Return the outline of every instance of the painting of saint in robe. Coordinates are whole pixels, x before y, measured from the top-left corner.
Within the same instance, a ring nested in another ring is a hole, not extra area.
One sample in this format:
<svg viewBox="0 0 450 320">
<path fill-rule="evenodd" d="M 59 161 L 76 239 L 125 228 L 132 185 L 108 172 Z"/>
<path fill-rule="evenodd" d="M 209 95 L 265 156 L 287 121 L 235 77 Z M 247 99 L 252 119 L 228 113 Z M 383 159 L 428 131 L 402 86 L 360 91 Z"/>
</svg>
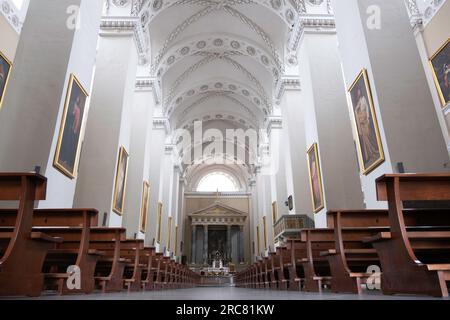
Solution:
<svg viewBox="0 0 450 320">
<path fill-rule="evenodd" d="M 145 233 L 147 229 L 147 221 L 148 211 L 150 192 L 150 188 L 149 183 L 145 181 L 143 185 L 142 199 L 141 210 L 141 224 L 140 229 L 142 233 Z"/>
<path fill-rule="evenodd" d="M 129 156 L 124 147 L 120 147 L 119 156 L 116 174 L 115 188 L 114 192 L 113 211 L 121 215 L 123 214 L 124 208 L 125 193 L 126 189 L 126 184 L 128 164 L 128 160 Z"/>
<path fill-rule="evenodd" d="M 1 108 L 3 100 L 5 94 L 8 81 L 12 65 L 10 61 L 0 52 L 0 108 Z"/>
<path fill-rule="evenodd" d="M 450 104 L 450 37 L 445 44 L 434 54 L 430 60 L 431 67 L 432 69 L 435 82 L 441 102 L 442 106 L 445 107 Z"/>
<path fill-rule="evenodd" d="M 74 75 L 71 75 L 69 83 L 63 115 L 60 128 L 60 133 L 54 161 L 54 166 L 70 178 L 75 178 L 77 173 L 82 141 L 82 131 L 84 119 L 86 103 L 88 95 Z"/>
<path fill-rule="evenodd" d="M 313 208 L 313 210 L 316 214 L 324 208 L 324 199 L 320 166 L 318 152 L 318 147 L 316 143 L 307 151 L 308 161 L 311 193 Z"/>
<path fill-rule="evenodd" d="M 384 160 L 384 154 L 377 121 L 374 108 L 370 87 L 366 70 L 363 70 L 353 84 L 349 91 L 351 96 L 354 118 L 358 135 L 358 148 L 361 167 L 363 174 L 368 174 L 381 164 Z"/>
</svg>

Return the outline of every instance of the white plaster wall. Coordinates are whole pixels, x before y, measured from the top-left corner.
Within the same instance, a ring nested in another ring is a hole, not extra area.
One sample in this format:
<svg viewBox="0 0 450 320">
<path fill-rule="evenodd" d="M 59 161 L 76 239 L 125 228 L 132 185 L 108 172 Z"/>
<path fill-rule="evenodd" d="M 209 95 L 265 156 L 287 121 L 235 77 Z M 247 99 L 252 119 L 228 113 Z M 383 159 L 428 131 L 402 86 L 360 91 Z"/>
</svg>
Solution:
<svg viewBox="0 0 450 320">
<path fill-rule="evenodd" d="M 302 95 L 312 95 L 313 104 L 301 102 L 301 107 L 305 112 L 308 148 L 316 141 L 318 144 L 324 193 L 325 195 L 326 208 L 317 213 L 315 217 L 317 227 L 326 227 L 326 209 L 360 209 L 364 207 L 359 175 L 357 156 L 352 134 L 351 121 L 349 117 L 345 86 L 343 82 L 337 45 L 337 39 L 335 35 L 315 32 L 311 32 L 304 36 L 302 45 L 304 49 L 300 58 L 302 62 L 301 69 L 309 69 L 306 82 L 302 81 Z"/>
<path fill-rule="evenodd" d="M 156 242 L 157 230 L 158 224 L 157 217 L 158 203 L 162 200 L 160 197 L 160 186 L 161 168 L 164 151 L 164 145 L 166 133 L 164 128 L 157 128 L 153 127 L 151 137 L 150 148 L 149 171 L 150 191 L 151 189 L 149 216 L 149 223 L 146 238 L 146 243 L 153 244 L 154 239 L 156 248 L 160 249 Z"/>
<path fill-rule="evenodd" d="M 48 158 L 47 169 L 44 173 L 48 179 L 47 190 L 47 201 L 39 203 L 41 208 L 51 208 L 60 207 L 64 208 L 73 206 L 73 202 L 77 180 L 69 178 L 53 167 L 53 161 L 59 136 L 59 129 L 61 124 L 70 75 L 74 74 L 89 94 L 91 93 L 95 62 L 99 28 L 100 26 L 100 16 L 102 5 L 102 1 L 82 0 L 80 8 L 80 13 L 82 17 L 80 28 L 76 30 L 67 70 L 64 89 L 61 95 L 61 101 L 51 148 Z M 85 119 L 88 119 L 90 99 L 86 101 Z"/>
<path fill-rule="evenodd" d="M 153 102 L 151 90 L 140 91 L 136 90 L 134 94 L 134 103 L 132 113 L 132 125 L 131 130 L 130 155 L 131 153 L 128 177 L 126 200 L 126 210 L 127 214 L 124 217 L 123 226 L 127 228 L 128 237 L 132 237 L 136 234 L 137 238 L 144 239 L 146 235 L 140 230 L 141 220 L 142 199 L 143 185 L 144 181 L 148 181 L 148 139 L 150 139 L 149 132 L 151 128 L 153 111 Z"/>
<path fill-rule="evenodd" d="M 293 214 L 305 214 L 313 219 L 310 191 L 308 170 L 306 154 L 307 147 L 306 142 L 306 133 L 304 111 L 304 104 L 312 101 L 312 96 L 306 92 L 304 86 L 307 79 L 303 78 L 303 73 L 299 73 L 301 82 L 301 88 L 285 91 L 283 114 L 284 120 L 287 124 L 289 135 L 287 142 L 289 143 L 290 147 L 292 178 L 294 207 Z M 306 60 L 300 65 L 307 64 Z M 307 72 L 301 69 L 302 72 Z"/>
<path fill-rule="evenodd" d="M 361 182 L 364 195 L 364 200 L 367 208 L 386 208 L 386 205 L 377 201 L 374 181 L 379 176 L 386 173 L 392 173 L 393 169 L 391 164 L 389 150 L 388 150 L 379 108 L 378 94 L 372 74 L 372 69 L 370 61 L 362 23 L 362 19 L 358 5 L 358 0 L 334 0 L 334 9 L 336 20 L 338 40 L 345 85 L 348 90 L 360 71 L 364 68 L 368 69 L 369 79 L 371 86 L 376 113 L 379 124 L 381 138 L 384 149 L 386 161 L 376 169 L 368 176 L 361 175 Z M 357 135 L 353 120 L 352 122 L 353 130 L 353 135 L 356 142 Z M 348 105 L 350 117 L 352 115 L 351 102 L 349 99 Z"/>
<path fill-rule="evenodd" d="M 305 148 L 302 156 L 306 162 L 306 170 L 308 170 L 307 151 L 314 143 L 318 143 L 319 153 L 319 161 L 322 165 L 322 160 L 320 152 L 320 146 L 317 128 L 316 113 L 315 115 L 314 106 L 317 103 L 313 94 L 313 82 L 311 75 L 312 70 L 310 68 L 309 54 L 307 46 L 302 46 L 299 53 L 300 61 L 302 61 L 300 68 L 300 77 L 302 85 L 301 102 L 300 108 L 303 112 L 300 116 L 304 118 L 305 142 Z M 326 226 L 327 196 L 325 188 L 324 191 L 324 208 L 313 216 L 316 227 L 322 227 Z M 309 207 L 311 211 L 307 212 L 311 217 L 313 210 L 312 205 L 310 185 L 309 176 L 308 172 L 307 184 L 304 186 L 306 194 L 309 196 Z"/>
<path fill-rule="evenodd" d="M 120 146 L 124 146 L 130 155 L 130 138 L 131 114 L 133 103 L 134 87 L 137 64 L 137 54 L 132 33 L 113 37 L 106 35 L 101 36 L 98 50 L 96 74 L 93 86 L 93 94 L 91 98 L 91 108 L 86 130 L 85 139 L 80 164 L 80 171 L 76 191 L 74 205 L 78 207 L 90 207 L 97 208 L 101 214 L 101 220 L 104 213 L 108 214 L 107 226 L 122 227 L 122 217 L 112 211 L 113 192 L 119 151 Z"/>
</svg>

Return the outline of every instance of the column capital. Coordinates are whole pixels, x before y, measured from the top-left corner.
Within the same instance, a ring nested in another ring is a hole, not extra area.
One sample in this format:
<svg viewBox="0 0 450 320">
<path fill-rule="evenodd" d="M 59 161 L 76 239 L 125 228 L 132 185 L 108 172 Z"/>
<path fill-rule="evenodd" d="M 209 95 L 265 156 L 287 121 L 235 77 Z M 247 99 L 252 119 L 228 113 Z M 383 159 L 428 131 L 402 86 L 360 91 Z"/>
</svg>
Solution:
<svg viewBox="0 0 450 320">
<path fill-rule="evenodd" d="M 270 136 L 272 130 L 276 129 L 281 130 L 283 127 L 283 121 L 281 117 L 279 116 L 272 116 L 267 119 L 267 134 Z"/>
<path fill-rule="evenodd" d="M 135 90 L 136 92 L 149 91 L 153 93 L 154 103 L 156 104 L 160 104 L 161 100 L 161 92 L 160 88 L 159 83 L 155 77 L 137 77 L 135 83 Z"/>
<path fill-rule="evenodd" d="M 299 76 L 283 76 L 279 86 L 277 90 L 276 99 L 278 104 L 280 103 L 282 98 L 286 91 L 300 91 L 301 89 L 301 82 Z M 296 56 L 292 56 L 291 59 L 297 59 Z"/>
<path fill-rule="evenodd" d="M 154 117 L 153 122 L 153 129 L 158 130 L 162 130 L 164 129 L 167 135 L 170 131 L 170 125 L 169 121 L 167 117 Z"/>
</svg>

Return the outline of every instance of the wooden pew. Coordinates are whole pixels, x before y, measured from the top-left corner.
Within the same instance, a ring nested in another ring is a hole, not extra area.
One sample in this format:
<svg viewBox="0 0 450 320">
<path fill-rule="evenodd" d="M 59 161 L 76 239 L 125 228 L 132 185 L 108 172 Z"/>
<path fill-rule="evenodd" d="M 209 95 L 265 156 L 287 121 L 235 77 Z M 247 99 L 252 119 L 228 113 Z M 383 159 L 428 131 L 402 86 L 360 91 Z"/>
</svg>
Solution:
<svg viewBox="0 0 450 320">
<path fill-rule="evenodd" d="M 46 186 L 47 182 L 46 178 L 38 174 L 32 173 L 0 173 L 0 201 L 19 201 L 17 213 L 13 226 L 10 225 L 9 221 L 2 221 L 0 215 L 0 296 L 14 296 L 18 295 L 39 296 L 41 292 L 44 282 L 44 276 L 41 271 L 47 251 L 56 243 L 61 242 L 61 238 L 52 237 L 44 233 L 32 231 L 33 213 L 36 200 L 45 200 L 46 196 Z"/>
<path fill-rule="evenodd" d="M 380 263 L 375 249 L 371 245 L 364 242 L 365 238 L 373 236 L 381 232 L 389 231 L 389 218 L 387 210 L 338 210 L 327 212 L 328 226 L 334 229 L 334 234 L 335 248 L 322 252 L 323 256 L 327 257 L 330 265 L 332 278 L 331 281 L 331 291 L 338 292 L 362 293 L 362 286 L 373 274 L 367 272 L 369 266 L 375 265 L 380 267 Z"/>
<path fill-rule="evenodd" d="M 151 247 L 147 247 L 142 250 L 141 251 L 141 259 L 140 261 L 144 263 L 145 267 L 142 274 L 142 279 L 141 283 L 143 291 L 144 290 L 154 290 L 154 276 L 156 269 L 156 263 L 154 258 L 155 256 L 155 248 Z"/>
<path fill-rule="evenodd" d="M 91 293 L 95 288 L 94 273 L 97 262 L 102 253 L 98 250 L 90 249 L 90 236 L 91 228 L 97 225 L 98 217 L 97 219 L 98 211 L 94 209 L 45 209 L 34 211 L 33 224 L 33 231 L 38 231 L 43 232 L 52 236 L 62 238 L 62 242 L 55 245 L 48 253 L 45 260 L 43 270 L 45 277 L 45 287 L 42 289 L 56 289 L 59 294 L 78 293 Z M 80 270 L 81 290 L 69 289 L 66 284 L 70 275 L 67 271 L 69 266 L 77 266 Z"/>
<path fill-rule="evenodd" d="M 162 285 L 164 274 L 163 276 L 164 268 L 163 260 L 164 258 L 163 253 L 159 252 L 155 254 L 155 264 L 154 283 L 154 288 L 155 290 L 159 290 L 163 289 L 163 283 Z"/>
<path fill-rule="evenodd" d="M 275 279 L 276 284 L 275 288 L 279 290 L 287 290 L 290 277 L 289 271 L 292 265 L 291 260 L 290 252 L 287 247 L 279 247 L 276 249 L 276 253 L 273 259 L 273 275 Z"/>
<path fill-rule="evenodd" d="M 145 268 L 145 264 L 141 263 L 141 252 L 144 248 L 144 240 L 126 240 L 121 242 L 121 251 L 120 256 L 122 259 L 126 259 L 127 263 L 125 264 L 124 275 L 124 285 L 128 292 L 133 291 L 139 291 L 142 286 L 142 281 L 141 283 L 143 269 Z"/>
<path fill-rule="evenodd" d="M 271 266 L 270 255 L 267 257 L 263 257 L 261 261 L 262 263 L 261 267 L 261 271 L 263 275 L 264 281 L 262 285 L 264 289 L 270 289 L 271 287 Z"/>
<path fill-rule="evenodd" d="M 261 259 L 256 262 L 256 270 L 257 274 L 256 283 L 256 288 L 260 289 L 264 289 L 266 280 L 265 277 L 264 266 L 263 259 Z"/>
<path fill-rule="evenodd" d="M 283 258 L 285 267 L 288 273 L 289 285 L 289 291 L 298 291 L 302 289 L 304 285 L 305 275 L 303 268 L 303 262 L 307 257 L 307 249 L 306 243 L 299 240 L 293 240 L 288 241 L 286 248 L 286 257 Z"/>
<path fill-rule="evenodd" d="M 438 201 L 450 201 L 450 174 L 389 174 L 376 179 L 377 196 L 378 200 L 388 202 L 390 225 L 391 231 L 382 233 L 367 239 L 376 248 L 379 255 L 383 271 L 382 280 L 382 289 L 385 294 L 405 293 L 410 294 L 425 294 L 434 296 L 449 297 L 447 282 L 450 281 L 450 209 L 424 210 L 422 216 L 415 221 L 415 225 L 408 225 L 408 211 L 404 211 L 404 202 L 418 201 L 426 203 L 430 202 L 439 207 Z"/>
<path fill-rule="evenodd" d="M 95 275 L 96 284 L 97 284 L 103 293 L 108 292 L 117 292 L 123 290 L 123 277 L 125 266 L 130 261 L 121 257 L 121 243 L 126 240 L 126 230 L 122 228 L 108 228 L 99 227 L 95 228 L 91 228 L 91 235 L 90 246 L 91 248 L 105 253 L 99 260 L 96 266 Z"/>
<path fill-rule="evenodd" d="M 303 266 L 304 274 L 304 290 L 310 292 L 322 292 L 323 286 L 330 284 L 331 276 L 330 267 L 327 258 L 322 256 L 321 252 L 330 250 L 334 248 L 334 229 L 305 229 L 301 231 L 301 241 L 306 243 L 307 257 L 299 260 L 296 260 Z"/>
<path fill-rule="evenodd" d="M 269 284 L 269 288 L 273 290 L 275 290 L 279 289 L 278 273 L 277 272 L 280 266 L 279 267 L 280 262 L 276 252 L 270 252 L 268 256 L 268 260 L 266 268 L 267 272 L 267 277 Z"/>
</svg>

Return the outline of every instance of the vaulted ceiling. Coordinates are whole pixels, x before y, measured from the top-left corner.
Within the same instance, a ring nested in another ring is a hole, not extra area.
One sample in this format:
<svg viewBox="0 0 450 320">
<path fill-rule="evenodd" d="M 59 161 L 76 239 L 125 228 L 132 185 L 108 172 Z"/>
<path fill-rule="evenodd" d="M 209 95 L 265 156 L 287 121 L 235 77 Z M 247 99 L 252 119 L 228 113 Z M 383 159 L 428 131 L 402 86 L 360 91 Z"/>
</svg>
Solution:
<svg viewBox="0 0 450 320">
<path fill-rule="evenodd" d="M 195 121 L 202 121 L 204 126 L 223 130 L 227 128 L 259 131 L 265 127 L 268 119 L 273 113 L 281 90 L 286 69 L 296 64 L 296 52 L 299 40 L 304 27 L 301 17 L 310 14 L 330 14 L 330 0 L 140 0 L 140 20 L 143 32 L 147 34 L 148 44 L 148 73 L 157 81 L 160 91 L 163 116 L 168 118 L 172 130 L 181 129 L 193 130 Z M 238 159 L 247 172 L 251 173 L 252 169 L 248 161 L 257 158 L 258 147 L 246 145 L 245 159 Z M 193 164 L 187 164 L 184 172 L 189 172 L 191 167 L 197 169 L 203 166 L 202 159 L 193 159 Z M 179 150 L 181 155 L 190 154 L 193 150 Z M 201 145 L 206 148 L 209 141 L 202 141 Z"/>
<path fill-rule="evenodd" d="M 297 19 L 300 1 L 272 0 L 259 1 L 251 0 L 156 0 L 148 1 L 142 21 L 149 31 L 151 58 L 150 73 L 159 79 L 162 90 L 163 110 L 170 120 L 172 128 L 187 127 L 195 120 L 204 120 L 222 119 L 233 122 L 243 128 L 260 128 L 268 115 L 272 113 L 274 92 L 280 84 L 284 69 L 285 48 Z"/>
</svg>

